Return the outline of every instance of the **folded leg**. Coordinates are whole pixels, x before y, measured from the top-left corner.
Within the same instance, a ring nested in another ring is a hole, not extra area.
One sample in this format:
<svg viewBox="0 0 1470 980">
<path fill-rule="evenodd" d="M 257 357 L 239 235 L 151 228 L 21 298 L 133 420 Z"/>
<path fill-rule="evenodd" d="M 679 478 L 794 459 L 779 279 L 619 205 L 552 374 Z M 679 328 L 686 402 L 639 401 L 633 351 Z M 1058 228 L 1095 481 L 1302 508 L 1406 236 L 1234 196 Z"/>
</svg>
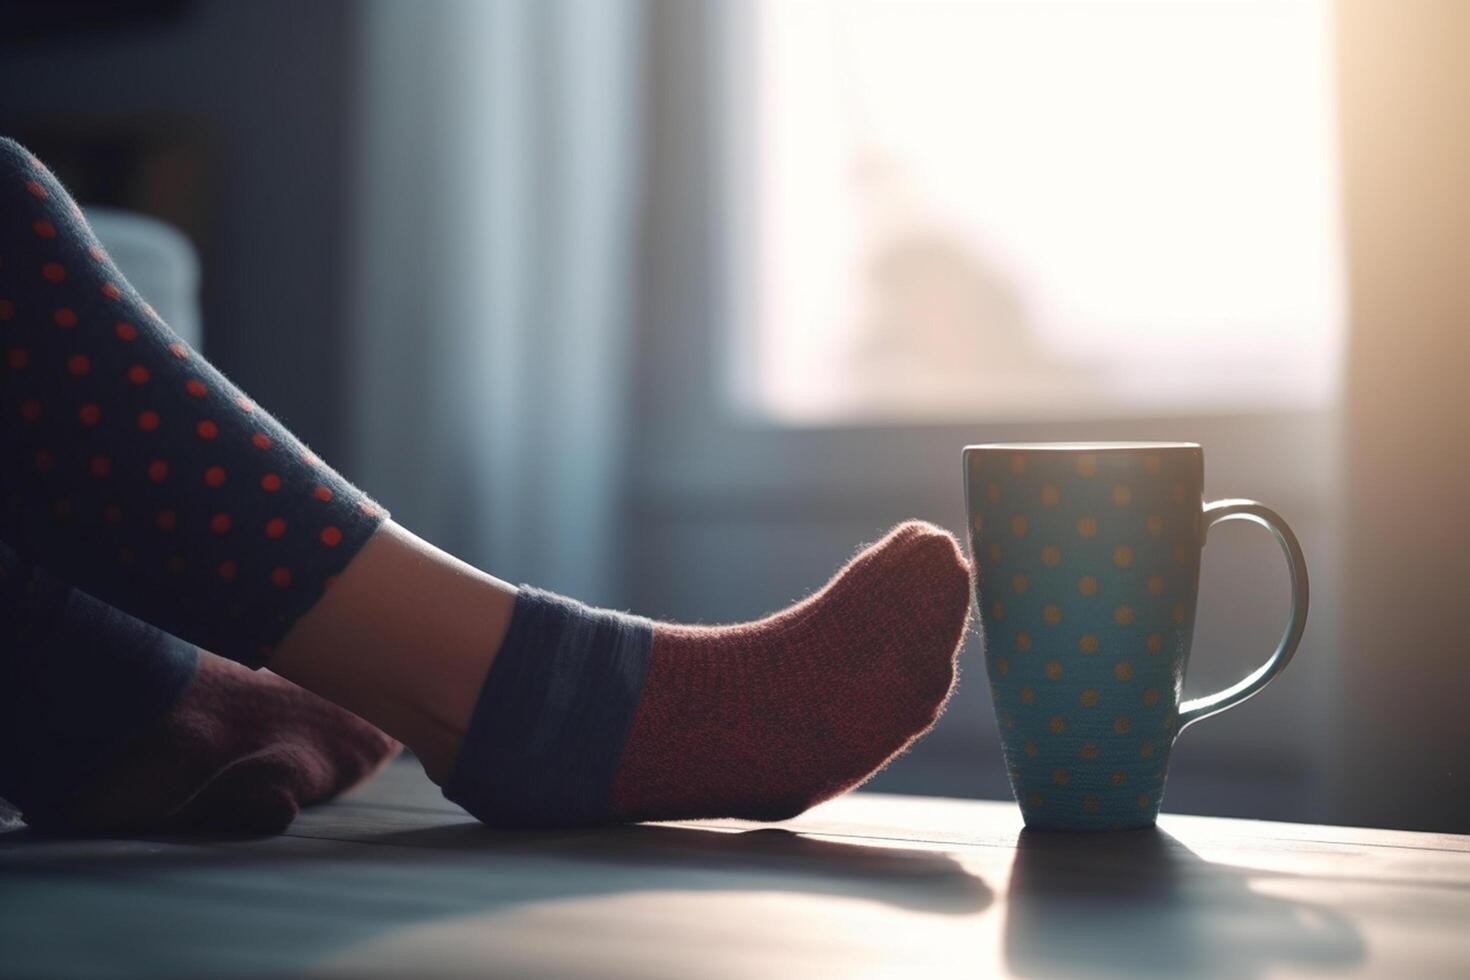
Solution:
<svg viewBox="0 0 1470 980">
<path fill-rule="evenodd" d="M 0 545 L 0 795 L 16 805 L 33 829 L 94 832 L 195 830 L 273 832 L 283 829 L 302 806 L 328 799 L 363 779 L 397 752 L 397 743 L 353 715 L 267 672 L 255 672 L 199 650 L 50 577 Z"/>
<path fill-rule="evenodd" d="M 164 325 L 104 254 L 77 207 L 52 175 L 20 145 L 0 138 L 0 538 L 69 583 L 159 628 L 248 665 L 259 666 L 297 619 L 314 604 L 384 519 L 381 509 L 327 466 Z"/>
</svg>

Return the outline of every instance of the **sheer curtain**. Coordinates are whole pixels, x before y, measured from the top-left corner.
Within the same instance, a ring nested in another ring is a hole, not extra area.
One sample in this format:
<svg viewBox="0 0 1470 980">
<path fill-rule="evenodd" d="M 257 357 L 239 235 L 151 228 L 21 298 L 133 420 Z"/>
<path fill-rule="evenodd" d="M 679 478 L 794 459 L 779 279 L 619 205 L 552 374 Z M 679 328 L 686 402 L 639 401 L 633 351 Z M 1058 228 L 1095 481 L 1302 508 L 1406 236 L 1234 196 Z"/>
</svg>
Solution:
<svg viewBox="0 0 1470 980">
<path fill-rule="evenodd" d="M 639 132 L 639 6 L 631 0 L 374 2 L 365 7 L 359 164 L 355 236 L 354 472 L 406 524 L 436 543 L 515 581 L 531 581 L 603 604 L 623 601 L 616 572 L 622 512 Z"/>
</svg>

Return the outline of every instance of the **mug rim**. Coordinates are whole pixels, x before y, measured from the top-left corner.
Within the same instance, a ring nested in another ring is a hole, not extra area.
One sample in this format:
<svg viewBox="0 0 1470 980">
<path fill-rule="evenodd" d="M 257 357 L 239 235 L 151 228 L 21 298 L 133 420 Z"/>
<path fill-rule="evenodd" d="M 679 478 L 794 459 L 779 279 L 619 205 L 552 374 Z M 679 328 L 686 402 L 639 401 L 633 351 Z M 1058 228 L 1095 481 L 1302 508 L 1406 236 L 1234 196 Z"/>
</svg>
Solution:
<svg viewBox="0 0 1470 980">
<path fill-rule="evenodd" d="M 1140 452 L 1152 453 L 1172 451 L 1199 451 L 1201 447 L 1200 443 L 1186 442 L 1141 442 L 1030 442 L 969 444 L 964 447 L 964 452 L 1016 452 L 1055 453 Z"/>
</svg>

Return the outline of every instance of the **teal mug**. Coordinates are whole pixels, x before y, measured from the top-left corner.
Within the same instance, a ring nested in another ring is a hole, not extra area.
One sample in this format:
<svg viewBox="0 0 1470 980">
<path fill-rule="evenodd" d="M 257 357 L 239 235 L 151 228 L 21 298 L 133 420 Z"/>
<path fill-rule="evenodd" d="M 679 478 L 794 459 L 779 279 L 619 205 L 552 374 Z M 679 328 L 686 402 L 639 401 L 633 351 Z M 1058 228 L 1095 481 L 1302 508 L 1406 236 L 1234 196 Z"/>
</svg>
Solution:
<svg viewBox="0 0 1470 980">
<path fill-rule="evenodd" d="M 1200 445 L 1180 443 L 968 445 L 964 451 L 965 491 L 987 670 L 1008 773 L 1028 828 L 1088 830 L 1129 829 L 1152 825 L 1158 816 L 1172 745 L 1182 729 L 1253 696 L 1283 669 L 1300 643 L 1308 610 L 1308 576 L 1301 549 L 1286 522 L 1265 506 L 1245 499 L 1203 503 L 1203 453 Z M 1291 576 L 1292 604 L 1288 625 L 1271 659 L 1234 686 L 1205 697 L 1181 702 L 1197 604 L 1201 553 L 1209 527 L 1233 519 L 1250 520 L 1271 530 L 1285 552 Z"/>
</svg>

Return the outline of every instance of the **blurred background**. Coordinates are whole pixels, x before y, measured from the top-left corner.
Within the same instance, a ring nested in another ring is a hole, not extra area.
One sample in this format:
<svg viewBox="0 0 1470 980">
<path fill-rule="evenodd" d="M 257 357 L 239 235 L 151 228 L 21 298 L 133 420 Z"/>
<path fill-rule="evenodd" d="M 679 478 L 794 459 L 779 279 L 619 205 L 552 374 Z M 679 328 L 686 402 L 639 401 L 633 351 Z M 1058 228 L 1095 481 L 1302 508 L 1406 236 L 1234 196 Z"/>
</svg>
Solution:
<svg viewBox="0 0 1470 980">
<path fill-rule="evenodd" d="M 1261 498 L 1296 526 L 1312 568 L 1313 614 L 1297 661 L 1265 694 L 1185 735 L 1175 753 L 1166 810 L 1470 832 L 1470 644 L 1460 615 L 1470 578 L 1464 496 L 1470 484 L 1470 7 L 1459 0 L 1215 2 L 680 2 L 676 0 L 130 0 L 0 0 L 0 127 L 47 161 L 83 203 L 141 239 L 136 274 L 166 296 L 159 309 L 197 334 L 208 356 L 414 531 L 500 575 L 659 617 L 721 623 L 758 616 L 813 590 L 862 542 L 915 515 L 963 531 L 959 450 L 965 442 L 1061 439 L 1190 439 L 1206 446 L 1206 495 Z M 1286 619 L 1286 570 L 1271 538 L 1236 522 L 1210 538 L 1188 695 L 1222 688 L 1266 658 Z M 959 692 L 935 733 L 875 780 L 888 791 L 1001 798 L 1009 795 L 975 639 Z"/>
</svg>

